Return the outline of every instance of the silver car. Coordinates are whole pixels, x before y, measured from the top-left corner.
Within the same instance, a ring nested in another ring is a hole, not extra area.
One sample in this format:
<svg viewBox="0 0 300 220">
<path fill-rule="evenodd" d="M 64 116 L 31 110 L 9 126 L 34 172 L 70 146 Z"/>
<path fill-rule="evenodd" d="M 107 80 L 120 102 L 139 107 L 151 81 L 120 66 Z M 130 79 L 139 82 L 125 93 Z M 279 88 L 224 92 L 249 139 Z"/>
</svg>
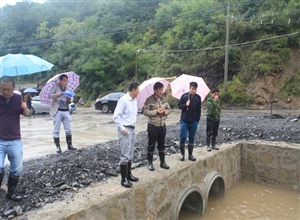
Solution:
<svg viewBox="0 0 300 220">
<path fill-rule="evenodd" d="M 35 114 L 36 113 L 48 113 L 50 112 L 50 108 L 51 106 L 46 104 L 42 104 L 39 96 L 36 96 L 32 98 L 31 111 L 31 115 Z M 76 106 L 73 102 L 69 104 L 69 109 L 70 113 L 72 113 L 76 110 Z"/>
</svg>

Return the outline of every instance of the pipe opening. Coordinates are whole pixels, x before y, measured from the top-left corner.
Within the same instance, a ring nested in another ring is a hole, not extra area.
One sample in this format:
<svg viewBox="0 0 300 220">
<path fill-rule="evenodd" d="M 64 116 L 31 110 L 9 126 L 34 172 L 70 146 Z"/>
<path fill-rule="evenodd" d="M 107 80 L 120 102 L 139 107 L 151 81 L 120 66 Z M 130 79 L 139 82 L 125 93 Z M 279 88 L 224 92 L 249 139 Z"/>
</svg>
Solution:
<svg viewBox="0 0 300 220">
<path fill-rule="evenodd" d="M 221 177 L 217 177 L 212 184 L 210 190 L 209 189 L 208 200 L 208 204 L 206 205 L 209 205 L 209 202 L 216 199 L 221 198 L 223 198 L 225 195 L 225 185 L 223 179 Z"/>
<path fill-rule="evenodd" d="M 195 192 L 191 192 L 185 199 L 182 204 L 179 214 L 179 220 L 182 219 L 187 219 L 188 216 L 202 215 L 203 213 L 203 200 L 200 194 L 199 193 L 194 191 Z"/>
</svg>

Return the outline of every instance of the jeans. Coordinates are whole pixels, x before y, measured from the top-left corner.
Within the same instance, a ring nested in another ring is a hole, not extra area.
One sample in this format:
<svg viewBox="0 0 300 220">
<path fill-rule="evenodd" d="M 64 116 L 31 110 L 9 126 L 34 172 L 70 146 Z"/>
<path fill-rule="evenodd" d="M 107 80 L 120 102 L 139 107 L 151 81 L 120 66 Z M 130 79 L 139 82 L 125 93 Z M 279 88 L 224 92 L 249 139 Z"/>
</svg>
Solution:
<svg viewBox="0 0 300 220">
<path fill-rule="evenodd" d="M 9 168 L 10 174 L 11 174 L 15 176 L 20 176 L 22 172 L 23 166 L 23 146 L 21 140 L 8 141 L 0 140 L 0 173 L 3 173 L 5 168 L 4 164 L 6 155 L 7 153 L 8 159 L 10 162 L 10 170 Z"/>
<path fill-rule="evenodd" d="M 180 123 L 180 144 L 184 144 L 187 138 L 187 131 L 189 134 L 189 141 L 188 139 L 189 144 L 193 145 L 194 143 L 194 139 L 198 124 L 198 121 L 196 121 L 192 123 L 187 123 L 181 120 Z"/>
</svg>

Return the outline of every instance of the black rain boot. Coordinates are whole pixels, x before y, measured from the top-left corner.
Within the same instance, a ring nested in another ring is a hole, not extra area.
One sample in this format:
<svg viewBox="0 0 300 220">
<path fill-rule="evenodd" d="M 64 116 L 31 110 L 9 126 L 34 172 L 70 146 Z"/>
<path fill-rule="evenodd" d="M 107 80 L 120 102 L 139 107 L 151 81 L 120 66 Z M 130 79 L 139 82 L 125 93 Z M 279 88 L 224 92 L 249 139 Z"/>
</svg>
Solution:
<svg viewBox="0 0 300 220">
<path fill-rule="evenodd" d="M 210 137 L 206 137 L 207 151 L 211 151 L 210 142 Z"/>
<path fill-rule="evenodd" d="M 185 144 L 180 144 L 180 149 L 181 153 L 180 160 L 183 161 L 185 160 Z"/>
<path fill-rule="evenodd" d="M 128 176 L 127 177 L 129 181 L 137 182 L 138 180 L 138 178 L 133 176 L 131 172 L 131 166 L 132 162 L 130 160 L 128 163 Z"/>
<path fill-rule="evenodd" d="M 192 161 L 196 161 L 196 160 L 193 156 L 192 154 L 193 152 L 194 145 L 190 144 L 188 146 L 188 152 L 189 154 L 188 159 Z"/>
<path fill-rule="evenodd" d="M 127 164 L 122 165 L 121 163 L 120 167 L 121 175 L 121 185 L 125 187 L 131 187 L 132 185 L 132 183 L 128 180 L 127 175 L 128 177 L 128 167 L 127 169 L 128 164 Z"/>
<path fill-rule="evenodd" d="M 60 141 L 59 137 L 55 138 L 57 137 L 53 137 L 54 142 L 56 146 L 56 152 L 58 153 L 62 153 L 60 145 Z"/>
<path fill-rule="evenodd" d="M 1 189 L 1 185 L 4 177 L 5 172 L 3 171 L 0 175 L 0 187 Z"/>
<path fill-rule="evenodd" d="M 77 150 L 75 149 L 77 148 L 73 147 L 72 142 L 72 135 L 66 135 L 66 141 L 68 146 L 68 150 Z"/>
<path fill-rule="evenodd" d="M 164 169 L 169 169 L 169 167 L 165 162 L 165 152 L 163 151 L 161 152 L 159 152 L 160 162 L 160 167 Z"/>
<path fill-rule="evenodd" d="M 15 193 L 15 189 L 18 183 L 19 179 L 19 177 L 17 176 L 9 175 L 8 182 L 8 191 L 6 197 L 7 198 L 15 201 L 18 202 L 22 200 L 22 196 L 20 196 Z"/>
<path fill-rule="evenodd" d="M 217 148 L 216 145 L 216 136 L 213 136 L 212 139 L 212 149 L 215 150 L 219 150 L 218 146 Z"/>
<path fill-rule="evenodd" d="M 147 153 L 148 161 L 148 168 L 150 171 L 154 171 L 155 169 L 153 165 L 153 152 L 149 152 Z"/>
</svg>

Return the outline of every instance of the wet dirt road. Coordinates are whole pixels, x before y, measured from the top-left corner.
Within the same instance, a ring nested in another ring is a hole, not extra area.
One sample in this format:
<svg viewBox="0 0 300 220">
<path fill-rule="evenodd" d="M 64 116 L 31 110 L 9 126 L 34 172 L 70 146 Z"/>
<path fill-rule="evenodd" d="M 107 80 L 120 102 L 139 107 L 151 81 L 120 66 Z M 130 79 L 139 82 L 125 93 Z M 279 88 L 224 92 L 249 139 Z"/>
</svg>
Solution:
<svg viewBox="0 0 300 220">
<path fill-rule="evenodd" d="M 93 145 L 113 140 L 117 138 L 117 128 L 112 119 L 113 115 L 112 113 L 104 114 L 100 111 L 89 108 L 77 108 L 76 112 L 72 114 L 73 144 L 77 148 L 84 148 Z M 56 154 L 56 149 L 53 141 L 52 134 L 53 124 L 52 117 L 48 114 L 36 114 L 29 118 L 21 117 L 21 132 L 24 151 L 24 160 L 40 157 L 49 154 Z M 142 114 L 138 114 L 136 129 L 136 132 L 145 131 L 147 124 L 147 118 Z M 179 121 L 180 114 L 180 110 L 173 110 L 166 123 L 168 125 Z M 61 131 L 60 135 L 62 151 L 67 150 L 63 125 L 61 125 Z"/>
<path fill-rule="evenodd" d="M 104 114 L 100 111 L 96 110 L 93 108 L 77 108 L 76 112 L 72 116 L 73 140 L 73 145 L 77 148 L 85 148 L 91 145 L 102 143 L 113 140 L 117 138 L 117 129 L 112 119 L 112 113 Z M 29 118 L 21 117 L 21 132 L 24 149 L 24 160 L 40 157 L 49 154 L 56 154 L 52 136 L 53 123 L 52 118 L 49 114 L 36 114 Z M 136 129 L 137 133 L 146 130 L 147 122 L 148 118 L 142 114 L 138 114 Z M 167 125 L 179 122 L 180 114 L 180 110 L 176 109 L 175 108 L 169 116 L 166 122 Z M 222 113 L 269 113 L 271 110 L 222 110 Z M 61 125 L 61 132 L 60 134 L 62 151 L 67 150 L 63 125 Z M 273 111 L 273 113 L 279 114 L 284 112 L 295 113 L 300 113 L 300 110 L 290 110 L 286 111 L 282 110 L 283 111 Z M 202 112 L 202 118 L 200 123 L 206 123 L 205 116 L 205 109 Z"/>
</svg>

